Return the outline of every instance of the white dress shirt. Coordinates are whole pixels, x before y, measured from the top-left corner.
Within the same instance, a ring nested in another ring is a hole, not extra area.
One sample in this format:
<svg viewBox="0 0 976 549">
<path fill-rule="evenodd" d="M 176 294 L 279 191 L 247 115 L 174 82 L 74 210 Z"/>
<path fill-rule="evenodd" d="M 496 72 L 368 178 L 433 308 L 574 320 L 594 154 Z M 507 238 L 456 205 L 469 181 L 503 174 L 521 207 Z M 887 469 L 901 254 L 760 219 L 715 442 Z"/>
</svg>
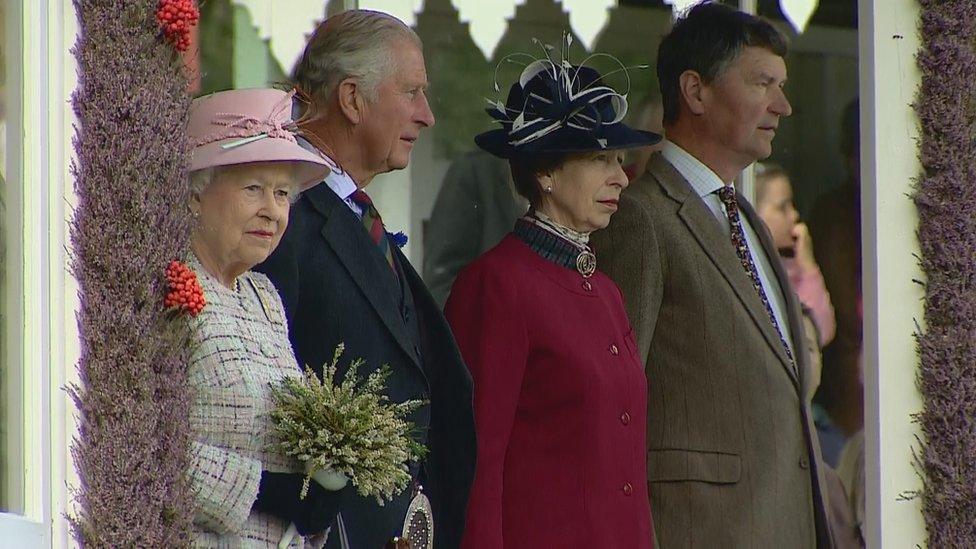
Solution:
<svg viewBox="0 0 976 549">
<path fill-rule="evenodd" d="M 724 233 L 728 236 L 731 248 L 731 230 L 726 209 L 717 192 L 725 185 L 719 176 L 699 160 L 673 142 L 665 140 L 661 153 L 690 184 L 716 219 Z M 787 317 L 786 300 L 775 275 L 770 259 L 761 247 L 758 235 L 745 215 L 740 215 L 748 248 L 757 272 L 760 282 L 769 302 L 779 330 L 790 349 L 795 354 Z"/>
<path fill-rule="evenodd" d="M 330 172 L 323 181 L 360 219 L 364 213 L 361 207 L 352 200 L 351 196 L 358 188 L 356 182 L 349 176 L 347 172 L 343 171 L 338 163 L 316 148 L 306 140 L 296 135 L 296 142 L 303 148 L 321 157 L 329 164 Z"/>
</svg>

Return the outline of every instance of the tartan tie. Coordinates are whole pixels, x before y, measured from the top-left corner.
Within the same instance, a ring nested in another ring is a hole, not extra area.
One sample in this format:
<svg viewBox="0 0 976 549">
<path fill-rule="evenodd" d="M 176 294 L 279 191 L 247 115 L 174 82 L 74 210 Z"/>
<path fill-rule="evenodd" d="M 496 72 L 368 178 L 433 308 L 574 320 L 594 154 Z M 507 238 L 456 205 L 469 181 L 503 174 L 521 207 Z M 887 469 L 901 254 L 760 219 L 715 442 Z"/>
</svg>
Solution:
<svg viewBox="0 0 976 549">
<path fill-rule="evenodd" d="M 757 293 L 779 337 L 791 365 L 795 368 L 795 361 L 792 351 L 787 343 L 777 322 L 768 298 L 762 285 L 755 265 L 752 259 L 741 222 L 738 203 L 734 188 L 725 184 L 717 193 L 725 206 L 728 219 L 730 225 L 731 241 L 742 266 L 751 280 L 754 289 Z"/>
<path fill-rule="evenodd" d="M 362 222 L 371 239 L 378 248 L 381 254 L 385 257 L 388 264 L 395 274 L 392 251 L 390 245 L 382 220 L 372 201 L 366 193 L 359 188 L 350 195 L 351 200 L 359 206 L 363 210 Z"/>
</svg>

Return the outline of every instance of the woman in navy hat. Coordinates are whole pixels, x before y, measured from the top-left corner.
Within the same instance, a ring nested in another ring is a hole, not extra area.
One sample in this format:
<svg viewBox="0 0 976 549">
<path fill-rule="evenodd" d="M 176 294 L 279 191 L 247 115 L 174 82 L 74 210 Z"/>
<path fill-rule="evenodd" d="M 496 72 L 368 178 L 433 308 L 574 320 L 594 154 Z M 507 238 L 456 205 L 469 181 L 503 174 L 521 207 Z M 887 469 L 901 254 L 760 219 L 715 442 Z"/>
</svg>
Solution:
<svg viewBox="0 0 976 549">
<path fill-rule="evenodd" d="M 599 271 L 588 241 L 590 232 L 606 227 L 629 180 L 622 169 L 623 149 L 652 145 L 661 139 L 658 135 L 629 128 L 621 122 L 626 111 L 626 98 L 605 84 L 596 69 L 552 61 L 548 56 L 529 64 L 511 89 L 506 104 L 495 103 L 487 110 L 503 127 L 477 136 L 478 146 L 509 161 L 516 188 L 530 203 L 530 209 L 506 238 L 460 273 L 446 306 L 447 316 L 475 382 L 474 403 L 478 442 L 477 466 L 469 502 L 463 545 L 464 549 L 568 547 L 648 549 L 653 546 L 645 463 L 646 379 L 617 285 Z"/>
</svg>

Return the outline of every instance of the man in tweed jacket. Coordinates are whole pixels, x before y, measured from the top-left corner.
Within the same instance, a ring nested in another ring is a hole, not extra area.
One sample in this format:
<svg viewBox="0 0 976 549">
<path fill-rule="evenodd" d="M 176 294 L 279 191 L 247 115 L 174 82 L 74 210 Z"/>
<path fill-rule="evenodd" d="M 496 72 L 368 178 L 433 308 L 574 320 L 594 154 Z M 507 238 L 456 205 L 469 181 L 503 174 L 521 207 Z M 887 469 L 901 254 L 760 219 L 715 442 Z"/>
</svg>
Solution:
<svg viewBox="0 0 976 549">
<path fill-rule="evenodd" d="M 363 190 L 377 174 L 406 167 L 414 141 L 434 120 L 425 96 L 427 82 L 420 40 L 407 26 L 389 15 L 363 10 L 351 10 L 331 17 L 314 32 L 295 70 L 295 82 L 311 99 L 302 133 L 335 166 L 328 179 L 302 195 L 292 208 L 289 226 L 278 250 L 258 269 L 268 275 L 280 292 L 287 312 L 291 342 L 300 363 L 321 371 L 339 343 L 345 344 L 345 357 L 365 359 L 368 370 L 388 365 L 387 394 L 394 403 L 416 398 L 430 402 L 412 416 L 418 438 L 430 451 L 421 466 L 411 467 L 412 485 L 381 507 L 374 499 L 360 497 L 350 485 L 335 495 L 351 548 L 379 549 L 401 533 L 407 508 L 420 484 L 432 504 L 435 548 L 454 548 L 460 541 L 468 493 L 473 476 L 475 449 L 471 380 L 444 317 L 415 270 L 385 232 L 377 211 Z M 330 536 L 329 547 L 338 547 L 336 536 Z"/>
<path fill-rule="evenodd" d="M 792 109 L 781 88 L 786 80 L 786 41 L 769 23 L 718 4 L 702 3 L 680 18 L 660 45 L 657 69 L 663 97 L 667 143 L 650 159 L 647 169 L 623 194 L 609 228 L 593 236 L 600 267 L 620 285 L 648 375 L 648 484 L 657 538 L 663 548 L 772 547 L 806 548 L 831 546 L 818 446 L 804 394 L 809 376 L 797 301 L 766 230 L 745 198 L 732 187 L 736 175 L 754 161 L 769 155 L 776 126 Z"/>
</svg>

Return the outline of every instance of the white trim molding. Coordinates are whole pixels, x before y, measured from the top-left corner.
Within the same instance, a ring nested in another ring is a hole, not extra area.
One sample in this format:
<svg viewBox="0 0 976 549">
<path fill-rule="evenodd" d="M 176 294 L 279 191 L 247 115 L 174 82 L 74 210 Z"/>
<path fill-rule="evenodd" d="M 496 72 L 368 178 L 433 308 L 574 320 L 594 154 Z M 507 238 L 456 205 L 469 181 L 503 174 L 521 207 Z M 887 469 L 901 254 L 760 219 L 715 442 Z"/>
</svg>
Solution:
<svg viewBox="0 0 976 549">
<path fill-rule="evenodd" d="M 923 288 L 912 281 L 924 279 L 915 256 L 919 254 L 916 208 L 911 198 L 913 180 L 920 172 L 918 144 L 919 126 L 912 105 L 921 81 L 915 58 L 921 44 L 918 35 L 919 3 L 915 0 L 865 0 L 859 4 L 860 38 L 860 104 L 863 273 L 865 423 L 866 515 L 865 535 L 868 547 L 923 547 L 926 539 L 920 499 L 904 497 L 921 488 L 921 480 L 913 466 L 913 453 L 920 431 L 911 416 L 923 408 L 916 381 L 920 365 L 914 339 L 915 321 L 922 321 Z"/>
<path fill-rule="evenodd" d="M 16 229 L 20 229 L 20 240 L 12 266 L 17 268 L 22 291 L 21 330 L 18 340 L 22 379 L 22 402 L 24 515 L 0 514 L 0 545 L 12 547 L 66 547 L 74 545 L 66 519 L 71 499 L 70 486 L 76 484 L 69 447 L 76 430 L 73 405 L 64 389 L 66 384 L 77 379 L 76 367 L 79 349 L 75 312 L 77 308 L 76 285 L 68 270 L 69 226 L 70 210 L 75 202 L 69 162 L 74 118 L 69 98 L 75 86 L 75 62 L 70 50 L 76 39 L 77 25 L 72 0 L 19 1 L 16 11 L 20 18 L 19 31 L 22 47 L 17 63 L 20 98 L 12 117 L 20 124 L 20 137 L 13 164 L 19 166 L 16 180 L 8 179 L 22 205 Z"/>
</svg>

